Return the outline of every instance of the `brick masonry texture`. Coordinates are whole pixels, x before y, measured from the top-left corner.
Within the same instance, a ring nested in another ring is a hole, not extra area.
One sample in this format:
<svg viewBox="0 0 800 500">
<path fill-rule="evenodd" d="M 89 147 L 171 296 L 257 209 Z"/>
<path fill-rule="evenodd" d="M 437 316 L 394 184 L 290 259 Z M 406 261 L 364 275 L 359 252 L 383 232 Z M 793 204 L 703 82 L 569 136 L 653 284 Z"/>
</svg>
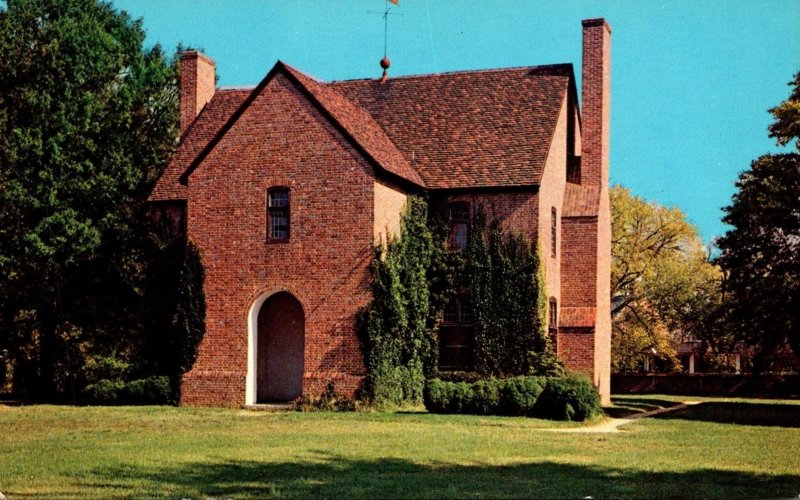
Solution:
<svg viewBox="0 0 800 500">
<path fill-rule="evenodd" d="M 251 323 L 264 299 L 278 292 L 288 292 L 299 302 L 304 320 L 302 394 L 319 395 L 331 380 L 340 394 L 353 396 L 366 373 L 355 329 L 356 312 L 370 301 L 369 268 L 375 244 L 399 233 L 400 216 L 410 193 L 429 193 L 483 207 L 488 219 L 498 218 L 504 227 L 521 232 L 540 245 L 545 266 L 548 292 L 561 308 L 556 337 L 558 355 L 570 370 L 588 374 L 599 388 L 604 402 L 609 402 L 610 362 L 610 216 L 608 199 L 610 75 L 610 29 L 603 19 L 583 21 L 583 104 L 580 113 L 572 65 L 561 65 L 463 72 L 394 78 L 323 83 L 279 61 L 254 89 L 214 90 L 214 62 L 202 54 L 190 53 L 181 58 L 181 143 L 149 199 L 174 211 L 185 206 L 188 236 L 199 246 L 206 270 L 207 328 L 195 366 L 183 379 L 181 404 L 233 406 L 256 402 L 253 362 L 258 328 Z M 290 189 L 290 238 L 286 241 L 268 242 L 267 190 L 278 185 Z M 580 171 L 567 182 L 567 165 L 580 165 Z M 268 330 L 279 332 L 280 314 L 274 314 Z M 550 237 L 555 209 L 555 255 Z"/>
</svg>

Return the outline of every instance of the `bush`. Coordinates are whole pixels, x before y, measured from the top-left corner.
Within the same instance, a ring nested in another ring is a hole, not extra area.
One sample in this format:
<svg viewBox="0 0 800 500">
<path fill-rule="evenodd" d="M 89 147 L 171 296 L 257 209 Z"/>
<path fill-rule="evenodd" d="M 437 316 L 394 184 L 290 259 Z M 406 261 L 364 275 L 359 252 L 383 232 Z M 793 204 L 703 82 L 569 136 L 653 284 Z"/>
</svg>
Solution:
<svg viewBox="0 0 800 500">
<path fill-rule="evenodd" d="M 294 407 L 296 411 L 304 412 L 327 411 L 349 412 L 357 410 L 356 405 L 354 400 L 340 396 L 335 390 L 334 382 L 330 382 L 326 385 L 326 389 L 321 396 L 317 398 L 302 396 L 294 401 Z"/>
<path fill-rule="evenodd" d="M 120 359 L 113 357 L 99 357 L 90 357 L 83 366 L 81 373 L 83 379 L 88 383 L 95 384 L 103 379 L 121 381 L 128 377 L 134 369 L 133 365 Z"/>
<path fill-rule="evenodd" d="M 118 404 L 133 405 L 156 404 L 162 405 L 171 403 L 172 389 L 169 378 L 164 376 L 154 376 L 143 379 L 139 379 L 128 382 L 116 380 L 103 379 L 94 384 L 87 385 L 82 392 L 88 403 L 109 405 Z"/>
<path fill-rule="evenodd" d="M 520 376 L 503 380 L 498 407 L 498 413 L 503 415 L 520 416 L 529 416 L 533 415 L 534 407 L 547 382 L 547 378 L 532 376 Z"/>
<path fill-rule="evenodd" d="M 433 379 L 426 384 L 423 396 L 423 400 L 426 407 L 431 413 L 469 413 L 475 406 L 473 391 L 471 385 L 465 382 L 449 382 Z"/>
<path fill-rule="evenodd" d="M 101 404 L 119 404 L 120 395 L 125 385 L 124 381 L 116 380 L 102 379 L 95 383 L 87 385 L 83 390 L 83 394 L 90 403 Z"/>
<path fill-rule="evenodd" d="M 162 405 L 170 403 L 172 390 L 169 378 L 165 376 L 154 376 L 143 379 L 136 380 L 126 383 L 123 388 L 124 404 L 155 404 Z"/>
<path fill-rule="evenodd" d="M 438 379 L 447 382 L 464 382 L 473 383 L 485 379 L 485 375 L 481 375 L 480 373 L 473 371 L 442 371 L 438 373 Z"/>
<path fill-rule="evenodd" d="M 493 378 L 479 381 L 471 385 L 471 395 L 468 407 L 467 412 L 481 415 L 496 414 L 499 407 L 501 388 L 504 384 L 504 381 Z"/>
<path fill-rule="evenodd" d="M 600 399 L 598 392 L 588 377 L 571 375 L 564 378 L 556 378 L 548 379 L 545 387 L 535 405 L 534 414 L 539 417 L 564 420 L 582 421 L 601 412 Z"/>
<path fill-rule="evenodd" d="M 468 413 L 485 415 L 492 414 L 517 415 L 530 415 L 537 398 L 542 391 L 545 379 L 543 377 L 522 376 L 509 379 L 501 379 L 489 378 L 471 383 L 446 381 L 437 379 L 431 380 L 425 385 L 424 402 L 427 409 L 433 413 Z"/>
<path fill-rule="evenodd" d="M 581 421 L 600 413 L 600 399 L 596 389 L 588 378 L 581 376 L 572 376 L 560 378 L 548 378 L 537 376 L 520 376 L 507 379 L 490 378 L 472 383 L 447 381 L 436 379 L 427 381 L 424 393 L 424 403 L 427 410 L 432 413 L 468 413 L 484 415 L 495 414 L 517 416 L 535 416 L 544 418 Z"/>
</svg>

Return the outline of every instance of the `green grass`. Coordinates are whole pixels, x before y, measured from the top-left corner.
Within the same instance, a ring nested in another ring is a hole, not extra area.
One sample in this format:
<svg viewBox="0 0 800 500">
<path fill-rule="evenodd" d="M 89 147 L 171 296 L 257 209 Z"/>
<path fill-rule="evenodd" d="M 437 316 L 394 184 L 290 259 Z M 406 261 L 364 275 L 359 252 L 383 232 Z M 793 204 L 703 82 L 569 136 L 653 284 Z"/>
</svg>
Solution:
<svg viewBox="0 0 800 500">
<path fill-rule="evenodd" d="M 0 406 L 0 491 L 10 499 L 29 497 L 170 497 L 174 498 L 305 497 L 363 498 L 410 497 L 595 497 L 719 497 L 730 498 L 797 497 L 800 492 L 800 401 L 704 398 L 705 403 L 624 425 L 617 433 L 568 433 L 548 431 L 597 425 L 599 420 L 580 425 L 521 418 L 432 415 L 419 412 L 375 413 L 273 413 L 232 410 L 159 407 L 118 407 Z M 614 417 L 667 406 L 688 398 L 645 396 L 615 398 Z"/>
</svg>

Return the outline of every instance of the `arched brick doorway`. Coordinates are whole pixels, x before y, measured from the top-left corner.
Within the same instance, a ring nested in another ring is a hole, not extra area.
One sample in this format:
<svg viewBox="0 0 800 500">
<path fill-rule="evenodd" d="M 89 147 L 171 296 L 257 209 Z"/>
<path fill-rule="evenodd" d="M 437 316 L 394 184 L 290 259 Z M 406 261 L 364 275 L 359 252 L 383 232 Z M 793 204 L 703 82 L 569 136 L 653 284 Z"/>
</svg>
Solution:
<svg viewBox="0 0 800 500">
<path fill-rule="evenodd" d="M 302 381 L 304 369 L 304 314 L 300 302 L 288 292 L 280 292 L 272 295 L 262 304 L 257 316 L 257 359 L 256 402 L 287 401 L 297 398 L 302 395 Z"/>
</svg>

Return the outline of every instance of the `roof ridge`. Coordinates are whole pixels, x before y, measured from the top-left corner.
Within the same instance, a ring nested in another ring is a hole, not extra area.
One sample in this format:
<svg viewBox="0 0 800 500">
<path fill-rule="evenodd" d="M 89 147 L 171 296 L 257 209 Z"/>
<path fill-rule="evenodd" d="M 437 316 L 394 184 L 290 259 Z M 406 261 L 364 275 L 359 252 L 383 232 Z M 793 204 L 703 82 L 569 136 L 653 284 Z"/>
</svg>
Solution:
<svg viewBox="0 0 800 500">
<path fill-rule="evenodd" d="M 529 70 L 563 69 L 574 70 L 573 63 L 557 63 L 553 64 L 528 66 L 517 66 L 501 68 L 491 68 L 464 70 L 458 70 L 443 72 L 414 74 L 395 76 L 390 77 L 390 81 L 403 79 L 404 80 L 430 78 L 434 77 L 466 74 L 487 73 L 496 73 Z M 347 83 L 365 81 L 380 81 L 380 78 L 352 78 L 354 79 L 334 80 L 326 82 L 317 80 L 320 83 L 328 85 L 332 84 Z"/>
</svg>

